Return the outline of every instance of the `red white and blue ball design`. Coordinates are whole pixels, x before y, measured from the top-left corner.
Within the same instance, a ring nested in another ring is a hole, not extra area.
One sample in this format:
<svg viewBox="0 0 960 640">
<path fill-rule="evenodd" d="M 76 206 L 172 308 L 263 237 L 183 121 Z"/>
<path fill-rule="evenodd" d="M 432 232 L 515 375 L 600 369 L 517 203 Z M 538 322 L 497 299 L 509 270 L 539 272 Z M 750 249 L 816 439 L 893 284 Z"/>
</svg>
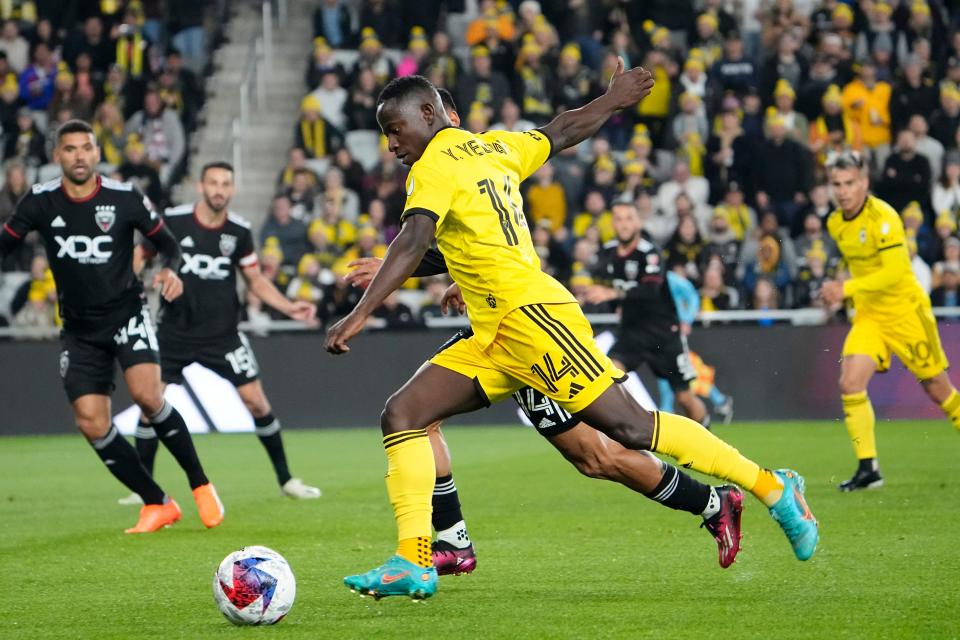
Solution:
<svg viewBox="0 0 960 640">
<path fill-rule="evenodd" d="M 264 546 L 248 546 L 232 553 L 223 560 L 213 578 L 214 597 L 220 610 L 229 621 L 237 625 L 270 625 L 279 622 L 290 610 L 294 602 L 296 593 L 296 581 L 288 562 L 278 553 Z"/>
</svg>

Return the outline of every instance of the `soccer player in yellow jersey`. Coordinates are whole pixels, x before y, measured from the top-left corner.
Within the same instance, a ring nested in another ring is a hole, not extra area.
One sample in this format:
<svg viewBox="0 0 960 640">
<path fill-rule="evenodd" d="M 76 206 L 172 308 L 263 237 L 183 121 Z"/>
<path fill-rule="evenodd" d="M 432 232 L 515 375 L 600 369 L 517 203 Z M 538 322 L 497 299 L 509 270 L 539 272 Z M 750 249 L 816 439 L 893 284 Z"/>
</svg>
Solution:
<svg viewBox="0 0 960 640">
<path fill-rule="evenodd" d="M 946 373 L 948 363 L 942 347 L 929 298 L 912 272 L 902 219 L 890 205 L 869 193 L 869 180 L 864 158 L 858 152 L 845 152 L 828 161 L 829 175 L 835 200 L 840 206 L 827 218 L 827 228 L 842 254 L 851 275 L 850 280 L 826 282 L 822 289 L 823 300 L 830 305 L 852 298 L 854 312 L 851 329 L 843 346 L 839 385 L 847 429 L 860 465 L 852 478 L 838 485 L 841 491 L 875 488 L 884 484 L 877 461 L 874 412 L 867 393 L 868 384 L 874 374 L 888 369 L 894 353 L 917 378 L 929 397 L 941 407 L 956 428 L 960 429 L 960 396 Z"/>
<path fill-rule="evenodd" d="M 654 83 L 649 72 L 639 67 L 625 72 L 621 60 L 606 93 L 584 107 L 565 112 L 541 129 L 517 133 L 496 131 L 474 134 L 451 126 L 435 88 L 422 76 L 393 79 L 380 94 L 377 119 L 395 156 L 411 167 L 402 227 L 379 270 L 353 312 L 329 328 L 324 348 L 336 354 L 349 352 L 348 341 L 361 331 L 372 311 L 411 275 L 435 239 L 466 304 L 475 335 L 439 352 L 388 400 L 380 420 L 388 459 L 387 488 L 397 521 L 399 542 L 396 555 L 376 569 L 344 579 L 350 589 L 375 596 L 404 595 L 422 599 L 436 592 L 437 576 L 430 554 L 432 492 L 435 480 L 433 455 L 425 428 L 436 421 L 499 401 L 526 385 L 540 391 L 570 413 L 628 448 L 672 455 L 681 465 L 739 484 L 763 501 L 783 528 L 799 560 L 809 559 L 817 546 L 818 526 L 803 497 L 804 481 L 795 471 L 763 469 L 690 419 L 670 414 L 644 411 L 617 383 L 625 377 L 595 345 L 592 331 L 573 295 L 541 270 L 525 221 L 518 185 L 554 153 L 591 137 L 610 116 L 647 96 Z"/>
</svg>

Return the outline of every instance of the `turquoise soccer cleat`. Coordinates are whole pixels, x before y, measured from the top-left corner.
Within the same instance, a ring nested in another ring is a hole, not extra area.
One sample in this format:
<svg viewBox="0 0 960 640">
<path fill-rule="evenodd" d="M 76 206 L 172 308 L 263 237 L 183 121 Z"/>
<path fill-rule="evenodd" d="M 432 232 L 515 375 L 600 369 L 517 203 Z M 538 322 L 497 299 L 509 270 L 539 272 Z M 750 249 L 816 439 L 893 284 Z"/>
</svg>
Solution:
<svg viewBox="0 0 960 640">
<path fill-rule="evenodd" d="M 396 554 L 382 565 L 363 574 L 344 577 L 344 584 L 353 591 L 361 594 L 361 596 L 370 595 L 377 599 L 389 596 L 407 596 L 415 600 L 421 600 L 429 597 L 436 593 L 438 584 L 438 574 L 434 567 L 425 568 L 417 565 Z"/>
<path fill-rule="evenodd" d="M 800 560 L 807 560 L 812 556 L 818 543 L 819 535 L 818 523 L 807 504 L 804 497 L 805 485 L 804 479 L 797 472 L 787 469 L 781 469 L 773 472 L 780 478 L 784 485 L 782 497 L 769 510 L 774 520 L 778 522 L 792 545 L 796 557 Z"/>
</svg>

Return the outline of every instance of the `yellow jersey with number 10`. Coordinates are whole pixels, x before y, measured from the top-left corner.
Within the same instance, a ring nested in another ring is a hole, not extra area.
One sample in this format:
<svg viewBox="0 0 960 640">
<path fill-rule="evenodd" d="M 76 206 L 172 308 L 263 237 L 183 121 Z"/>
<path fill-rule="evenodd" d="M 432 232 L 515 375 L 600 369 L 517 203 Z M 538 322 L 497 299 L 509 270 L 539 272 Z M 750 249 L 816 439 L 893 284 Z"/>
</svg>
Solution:
<svg viewBox="0 0 960 640">
<path fill-rule="evenodd" d="M 407 196 L 403 217 L 416 213 L 431 216 L 436 222 L 436 240 L 453 280 L 460 286 L 476 338 L 483 349 L 493 341 L 502 316 L 523 305 L 577 302 L 571 293 L 557 281 L 542 271 L 524 216 L 519 184 L 549 159 L 552 144 L 546 135 L 537 130 L 521 132 L 491 131 L 475 134 L 458 128 L 448 127 L 437 132 L 418 161 L 413 164 L 406 183 Z"/>
<path fill-rule="evenodd" d="M 835 241 L 848 267 L 852 278 L 854 307 L 858 315 L 867 314 L 876 318 L 898 318 L 906 313 L 910 313 L 928 297 L 913 274 L 905 239 L 905 232 L 901 218 L 891 206 L 877 197 L 869 195 L 861 211 L 851 219 L 845 219 L 841 210 L 836 210 L 828 216 L 826 225 L 829 233 Z M 889 252 L 892 283 L 876 288 L 869 285 L 870 280 L 864 280 L 882 269 L 884 252 Z M 861 287 L 859 283 L 867 283 L 868 287 Z"/>
</svg>

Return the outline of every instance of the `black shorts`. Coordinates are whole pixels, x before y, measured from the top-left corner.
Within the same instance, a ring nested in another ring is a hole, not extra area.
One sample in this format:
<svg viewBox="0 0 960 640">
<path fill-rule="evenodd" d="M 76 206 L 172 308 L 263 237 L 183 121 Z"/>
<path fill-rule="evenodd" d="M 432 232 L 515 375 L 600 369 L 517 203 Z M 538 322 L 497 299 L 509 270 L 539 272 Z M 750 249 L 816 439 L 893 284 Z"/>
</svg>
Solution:
<svg viewBox="0 0 960 640">
<path fill-rule="evenodd" d="M 619 333 L 615 342 L 608 354 L 611 359 L 618 361 L 629 371 L 637 371 L 642 364 L 646 363 L 657 377 L 666 379 L 675 392 L 689 389 L 691 381 L 696 380 L 696 373 L 690 358 L 686 338 L 677 331 L 663 334 L 643 334 Z"/>
<path fill-rule="evenodd" d="M 182 384 L 184 380 L 182 370 L 192 363 L 197 363 L 213 371 L 231 383 L 236 388 L 259 379 L 259 367 L 252 349 L 245 335 L 239 331 L 219 338 L 215 338 L 201 343 L 180 339 L 161 330 L 160 335 L 160 357 L 162 381 L 168 384 Z"/>
<path fill-rule="evenodd" d="M 91 332 L 81 332 L 64 329 L 61 333 L 60 373 L 67 396 L 71 403 L 79 397 L 88 394 L 109 395 L 115 387 L 114 380 L 115 373 L 114 360 L 118 361 L 123 371 L 134 365 L 146 363 L 159 364 L 158 342 L 148 307 L 144 305 L 140 310 L 133 312 L 125 319 Z"/>
<path fill-rule="evenodd" d="M 540 392 L 526 385 L 512 395 L 521 410 L 531 422 L 539 434 L 547 438 L 556 436 L 570 430 L 578 424 L 580 420 L 562 408 L 554 401 Z M 456 334 L 442 344 L 436 353 L 440 352 L 454 344 L 460 340 L 469 338 L 474 334 L 471 328 L 457 330 Z"/>
</svg>

